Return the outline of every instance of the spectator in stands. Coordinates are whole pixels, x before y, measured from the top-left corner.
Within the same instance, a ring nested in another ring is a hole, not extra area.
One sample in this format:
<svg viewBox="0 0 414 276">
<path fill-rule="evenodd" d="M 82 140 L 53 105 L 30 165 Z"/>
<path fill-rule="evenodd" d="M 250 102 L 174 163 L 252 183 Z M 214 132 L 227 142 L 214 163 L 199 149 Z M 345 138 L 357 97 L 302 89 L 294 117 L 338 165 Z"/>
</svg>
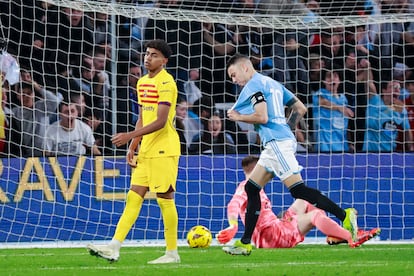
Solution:
<svg viewBox="0 0 414 276">
<path fill-rule="evenodd" d="M 181 154 L 185 155 L 188 154 L 188 148 L 191 142 L 186 140 L 186 124 L 188 121 L 188 117 L 187 113 L 188 109 L 188 103 L 186 99 L 182 97 L 177 98 L 176 117 L 176 129 L 180 139 L 181 150 Z"/>
<path fill-rule="evenodd" d="M 298 150 L 303 152 L 308 151 L 313 151 L 313 107 L 312 98 L 313 94 L 320 90 L 322 87 L 322 73 L 326 67 L 326 62 L 320 55 L 315 53 L 311 53 L 308 58 L 307 61 L 308 82 L 306 84 L 306 89 L 297 93 L 298 99 L 299 97 L 308 108 L 308 111 L 305 115 L 300 121 L 295 131 L 295 135 L 298 143 Z"/>
<path fill-rule="evenodd" d="M 63 155 L 84 155 L 88 153 L 87 150 L 94 155 L 100 155 L 101 153 L 98 148 L 91 128 L 85 123 L 78 119 L 78 110 L 76 104 L 62 101 L 59 106 L 59 111 L 60 119 L 48 127 L 46 132 L 45 147 L 48 156 Z"/>
<path fill-rule="evenodd" d="M 362 54 L 359 55 L 361 56 L 368 56 L 373 48 L 371 44 L 369 42 L 368 34 L 366 30 L 366 26 L 364 25 L 357 25 L 359 26 L 355 26 L 347 27 L 345 30 L 345 41 L 346 47 L 351 47 L 356 49 L 354 50 Z"/>
<path fill-rule="evenodd" d="M 101 75 L 103 76 L 105 89 L 103 90 L 110 91 L 110 76 L 107 69 L 107 62 L 108 56 L 107 56 L 105 48 L 99 47 L 99 46 L 94 48 L 93 53 L 91 56 L 92 58 L 92 62 L 96 71 L 96 74 Z M 107 101 L 109 101 L 108 98 Z"/>
<path fill-rule="evenodd" d="M 414 74 L 411 74 L 410 78 L 405 81 L 405 88 L 409 93 L 409 97 L 406 98 L 404 102 L 405 103 L 405 107 L 407 111 L 410 128 L 411 136 L 414 137 Z M 410 144 L 405 142 L 403 135 L 399 135 L 399 140 L 401 147 L 398 148 L 398 144 L 396 149 L 400 149 L 402 151 L 406 150 L 410 150 Z"/>
<path fill-rule="evenodd" d="M 413 55 L 407 53 L 413 53 L 414 34 L 408 30 L 409 25 L 404 22 L 395 22 L 391 21 L 387 22 L 381 23 L 374 34 L 373 43 L 374 48 L 373 53 L 374 58 L 371 62 L 376 70 L 374 71 L 384 72 L 385 69 L 391 74 L 394 66 L 397 62 L 402 63 L 406 62 L 403 57 L 407 55 Z M 406 0 L 401 1 L 389 0 L 382 0 L 379 5 L 380 9 L 380 15 L 406 13 L 408 6 Z M 375 79 L 379 79 L 379 75 Z M 395 76 L 391 77 L 395 79 Z"/>
<path fill-rule="evenodd" d="M 307 7 L 303 2 L 304 1 L 288 0 L 259 0 L 258 4 L 262 12 L 264 12 L 268 14 L 280 15 L 281 14 L 285 15 L 287 14 L 291 15 L 293 14 L 298 16 L 302 16 L 306 15 L 310 12 L 309 11 Z"/>
<path fill-rule="evenodd" d="M 308 93 L 304 100 L 306 100 L 305 103 L 311 103 L 312 101 L 311 97 L 312 97 L 313 92 L 314 92 L 318 91 L 321 87 L 322 80 L 321 78 L 322 72 L 326 65 L 325 60 L 318 54 L 314 53 L 309 55 L 308 62 L 308 75 L 309 73 L 308 80 L 309 78 L 307 93 Z"/>
<path fill-rule="evenodd" d="M 259 1 L 253 0 L 239 0 L 237 1 L 233 1 L 231 9 L 232 12 L 237 12 L 244 13 L 242 12 L 253 13 L 257 11 L 255 10 L 258 6 L 257 3 Z"/>
<path fill-rule="evenodd" d="M 308 120 L 302 117 L 294 131 L 295 137 L 297 141 L 297 152 L 312 152 L 313 150 L 313 141 L 311 136 L 311 132 L 313 132 L 309 130 L 308 124 Z"/>
<path fill-rule="evenodd" d="M 215 112 L 208 120 L 204 130 L 200 136 L 196 136 L 193 140 L 191 145 L 189 149 L 190 154 L 232 154 L 236 152 L 236 148 L 233 140 L 230 134 L 229 134 L 223 129 L 223 125 L 222 118 Z"/>
<path fill-rule="evenodd" d="M 404 52 L 404 63 L 410 68 L 414 68 L 414 47 L 412 42 L 406 44 L 406 49 Z M 409 36 L 414 36 L 414 22 L 410 22 L 407 28 L 407 32 L 409 33 Z M 411 7 L 412 7 L 410 11 L 411 14 L 414 14 L 414 1 L 412 0 L 411 1 Z"/>
<path fill-rule="evenodd" d="M 309 44 L 307 37 L 304 33 L 299 33 L 295 30 L 275 31 L 274 56 L 273 60 L 276 73 L 272 77 L 279 82 L 284 83 L 287 88 L 297 94 L 301 100 L 303 99 L 299 93 L 303 93 L 307 90 L 306 84 L 309 82 L 305 64 L 307 52 L 307 47 Z"/>
<path fill-rule="evenodd" d="M 305 57 L 307 56 L 309 41 L 308 42 L 309 31 L 303 30 L 299 31 L 292 29 L 285 28 L 285 29 L 274 30 L 272 38 L 273 42 L 273 64 L 274 70 L 271 76 L 274 79 L 284 84 L 289 89 L 299 96 L 300 99 L 303 100 L 299 93 L 304 93 L 306 91 L 308 79 L 305 62 Z M 278 15 L 283 14 L 283 15 L 292 14 L 296 16 L 303 16 L 306 22 L 311 22 L 315 20 L 315 15 L 313 11 L 309 10 L 305 4 L 300 1 L 290 0 L 285 1 L 265 0 L 261 0 L 259 5 L 262 9 L 261 12 L 268 14 Z"/>
<path fill-rule="evenodd" d="M 355 115 L 353 118 L 349 118 L 349 127 L 348 129 L 350 142 L 355 146 L 355 151 L 359 152 L 362 150 L 365 132 L 365 124 L 367 100 L 367 96 L 370 90 L 376 93 L 377 87 L 373 81 L 374 79 L 372 69 L 369 61 L 364 52 L 359 51 L 353 47 L 347 47 L 345 59 L 345 68 L 344 91 L 348 101 L 348 106 L 351 108 Z"/>
<path fill-rule="evenodd" d="M 306 8 L 315 14 L 319 14 L 320 12 L 320 5 L 318 1 L 314 0 L 308 0 L 303 2 L 305 2 L 305 4 Z"/>
<path fill-rule="evenodd" d="M 379 95 L 370 91 L 368 98 L 368 102 L 366 116 L 366 129 L 363 148 L 364 151 L 377 152 L 391 152 L 396 150 L 397 146 L 398 131 L 403 131 L 406 143 L 408 143 L 410 151 L 414 150 L 412 133 L 410 132 L 410 128 L 407 111 L 404 107 L 404 103 L 399 99 L 401 86 L 400 88 L 400 82 L 393 80 L 381 82 L 381 94 Z"/>
<path fill-rule="evenodd" d="M 99 108 L 105 112 L 109 112 L 109 87 L 106 85 L 105 80 L 106 77 L 105 72 L 99 71 L 96 70 L 92 58 L 84 57 L 81 67 L 78 69 L 80 70 L 79 75 L 75 75 L 74 79 L 78 86 L 80 91 L 85 92 L 85 96 L 86 102 L 88 107 L 93 108 Z"/>
<path fill-rule="evenodd" d="M 324 60 L 327 66 L 336 66 L 339 68 L 343 68 L 344 64 L 344 57 L 345 49 L 343 41 L 344 39 L 343 34 L 344 32 L 342 28 L 335 28 L 331 29 L 326 29 L 321 31 L 320 38 L 320 43 L 316 45 L 312 45 L 310 48 L 310 53 L 315 53 L 321 56 Z"/>
<path fill-rule="evenodd" d="M 103 91 L 102 95 L 103 99 L 101 104 L 102 106 L 99 111 L 95 107 L 92 113 L 99 114 L 100 120 L 102 121 L 97 131 L 103 136 L 102 144 L 101 146 L 105 149 L 105 152 L 111 152 L 109 151 L 112 147 L 112 143 L 110 141 L 112 134 L 112 121 L 110 101 L 111 97 L 110 98 L 111 92 L 110 75 L 106 65 L 108 57 L 105 48 L 97 46 L 94 50 L 92 57 L 92 62 L 95 69 L 96 73 L 94 81 L 99 84 L 103 78 Z M 100 152 L 104 153 L 104 151 Z"/>
<path fill-rule="evenodd" d="M 8 129 L 9 121 L 8 123 L 8 118 L 12 111 L 8 108 L 8 104 L 7 95 L 9 93 L 8 84 L 6 81 L 3 85 L 3 77 L 4 77 L 2 72 L 0 72 L 0 97 L 2 101 L 0 111 L 0 157 L 3 157 L 3 153 L 6 153 L 6 151 L 8 147 Z"/>
<path fill-rule="evenodd" d="M 54 66 L 56 70 L 56 74 L 45 74 L 44 79 L 45 77 L 46 84 L 45 82 L 46 87 L 52 91 L 60 92 L 64 98 L 69 98 L 71 93 L 80 93 L 80 88 L 73 75 L 72 74 L 72 69 L 69 64 L 57 63 Z"/>
<path fill-rule="evenodd" d="M 20 154 L 23 156 L 42 156 L 44 153 L 44 136 L 47 128 L 50 122 L 50 117 L 56 114 L 57 108 L 62 99 L 62 95 L 60 93 L 56 94 L 46 90 L 36 82 L 32 80 L 30 73 L 26 72 L 21 72 L 21 79 L 22 81 L 18 88 L 17 97 L 20 105 L 12 108 L 13 115 L 17 119 L 19 123 L 16 127 L 21 134 L 20 141 L 21 148 Z M 40 95 L 41 99 L 36 101 L 36 94 Z"/>
<path fill-rule="evenodd" d="M 145 28 L 144 40 L 161 39 L 167 41 L 173 52 L 172 56 L 170 57 L 166 66 L 169 72 L 175 77 L 179 91 L 184 91 L 183 84 L 188 78 L 188 72 L 190 68 L 200 68 L 201 48 L 201 39 L 202 31 L 201 23 L 196 21 L 170 20 L 161 19 L 160 20 L 148 18 Z M 155 7 L 171 9 L 178 9 L 181 1 L 172 0 L 157 0 L 155 3 Z M 202 87 L 201 91 L 205 91 Z M 199 4 L 200 0 L 196 3 Z"/>
<path fill-rule="evenodd" d="M 19 54 L 27 59 L 27 61 L 20 64 L 28 68 L 32 68 L 33 74 L 33 79 L 39 83 L 47 84 L 48 79 L 52 77 L 48 74 L 51 72 L 55 72 L 54 67 L 55 66 L 63 65 L 61 63 L 51 62 L 45 62 L 49 59 L 46 55 L 46 51 L 45 47 L 47 20 L 50 18 L 56 17 L 59 12 L 59 7 L 45 1 L 35 1 L 36 3 L 33 14 L 34 16 L 34 32 L 28 32 L 28 27 L 25 21 L 24 25 L 24 29 L 23 33 L 29 34 L 32 40 L 30 44 L 31 49 L 22 49 Z M 30 16 L 28 17 L 24 16 L 23 18 L 30 20 Z M 20 42 L 22 46 L 25 44 Z M 51 86 L 46 88 L 51 89 Z M 57 71 L 58 74 L 61 71 Z"/>
<path fill-rule="evenodd" d="M 191 109 L 188 110 L 188 120 L 185 120 L 186 132 L 186 137 L 187 144 L 191 143 L 196 136 L 200 136 L 206 125 L 208 120 L 215 111 L 215 104 L 211 96 L 203 96 L 194 103 Z"/>
<path fill-rule="evenodd" d="M 408 68 L 408 66 L 403 63 L 399 63 L 399 62 L 394 65 L 393 72 L 394 79 L 400 82 L 401 86 L 400 96 L 399 98 L 403 101 L 410 96 L 410 92 L 406 89 L 404 84 L 406 80 L 410 78 L 410 77 L 413 73 L 413 71 Z"/>
<path fill-rule="evenodd" d="M 235 102 L 235 96 L 231 92 L 234 90 L 233 85 L 229 82 L 226 83 L 227 78 L 225 69 L 226 61 L 226 56 L 234 54 L 241 38 L 235 26 L 234 29 L 228 29 L 225 25 L 204 22 L 203 25 L 203 53 L 204 53 L 202 62 L 203 66 L 201 72 L 201 91 L 213 96 L 215 103 L 228 102 Z"/>
<path fill-rule="evenodd" d="M 108 138 L 105 134 L 105 127 L 103 119 L 102 111 L 98 109 L 86 109 L 85 114 L 83 118 L 83 121 L 92 129 L 93 135 L 95 139 L 95 144 L 97 148 L 98 148 L 100 153 L 104 154 L 105 153 L 110 153 L 110 147 L 108 146 L 110 142 Z"/>
<path fill-rule="evenodd" d="M 4 157 L 10 154 L 15 154 L 18 150 L 17 138 L 19 137 L 17 132 L 13 128 L 16 123 L 11 109 L 10 108 L 10 104 L 8 100 L 9 98 L 10 88 L 9 84 L 7 80 L 3 81 L 4 77 L 1 72 L 0 79 L 0 84 L 2 84 L 0 88 L 0 93 L 2 101 L 0 111 L 0 157 Z"/>
<path fill-rule="evenodd" d="M 189 105 L 192 106 L 194 103 L 196 101 L 202 97 L 202 93 L 199 87 L 200 87 L 200 72 L 198 68 L 191 68 L 189 72 L 189 76 L 188 80 L 184 83 L 184 95 Z"/>
<path fill-rule="evenodd" d="M 143 73 L 142 67 L 141 66 L 137 64 L 133 64 L 130 68 L 128 76 L 128 83 L 129 95 L 130 103 L 129 104 L 132 118 L 131 119 L 131 124 L 133 124 L 134 128 L 138 118 L 139 114 L 139 108 L 138 104 L 137 93 L 138 92 L 136 89 L 138 80 L 142 77 Z"/>
<path fill-rule="evenodd" d="M 125 122 L 122 124 L 118 124 L 117 128 L 118 128 L 117 132 L 122 132 L 131 131 L 135 129 L 135 125 L 137 121 L 139 114 L 139 110 L 136 86 L 138 81 L 143 75 L 143 69 L 138 61 L 131 61 L 129 64 L 128 74 L 120 80 L 118 84 L 117 95 L 117 118 L 118 122 Z"/>
<path fill-rule="evenodd" d="M 320 8 L 321 15 L 326 16 L 340 16 L 355 15 L 359 15 L 363 14 L 366 9 L 364 5 L 370 4 L 365 0 L 342 0 L 338 1 L 326 0 L 318 0 Z"/>
<path fill-rule="evenodd" d="M 70 102 L 75 104 L 77 108 L 78 112 L 78 118 L 82 121 L 84 117 L 87 109 L 88 109 L 85 98 L 85 95 L 83 94 L 84 93 L 71 91 L 70 94 Z"/>
<path fill-rule="evenodd" d="M 101 48 L 103 54 L 109 58 L 111 57 L 111 23 L 109 14 L 105 13 L 97 12 L 91 12 L 86 15 L 88 19 L 85 24 L 88 24 L 87 28 L 93 30 L 94 44 L 95 48 Z"/>
<path fill-rule="evenodd" d="M 256 69 L 264 73 L 264 74 L 273 76 L 274 70 L 274 66 L 272 57 L 273 55 L 273 33 L 271 29 L 263 28 L 250 28 L 243 40 L 248 46 L 248 52 L 246 52 L 246 55 L 250 55 L 252 62 Z"/>
<path fill-rule="evenodd" d="M 117 25 L 118 37 L 117 37 L 119 45 L 118 53 L 118 57 L 120 64 L 120 68 L 117 70 L 123 73 L 126 73 L 128 69 L 128 65 L 131 60 L 142 60 L 143 56 L 143 44 L 145 40 L 145 27 L 149 18 L 143 17 L 134 18 L 123 16 L 119 16 L 119 20 Z M 152 7 L 155 3 L 137 3 L 136 6 L 143 6 Z"/>
<path fill-rule="evenodd" d="M 332 69 L 327 69 L 322 71 L 322 89 L 321 89 L 313 94 L 313 105 L 314 139 L 316 143 L 315 150 L 321 152 L 344 152 L 353 151 L 353 145 L 348 143 L 348 119 L 354 117 L 354 113 L 348 106 L 347 96 L 340 90 L 344 88 L 341 86 L 342 82 L 338 70 Z"/>
<path fill-rule="evenodd" d="M 82 58 L 84 54 L 89 52 L 93 49 L 94 41 L 93 31 L 87 22 L 89 19 L 84 15 L 83 11 L 74 9 L 69 7 L 62 7 L 59 12 L 47 17 L 46 25 L 45 42 L 44 47 L 46 51 L 45 54 L 47 61 L 53 64 L 59 62 L 63 64 L 68 64 L 78 66 L 82 64 Z M 49 73 L 53 73 L 52 69 Z"/>
</svg>

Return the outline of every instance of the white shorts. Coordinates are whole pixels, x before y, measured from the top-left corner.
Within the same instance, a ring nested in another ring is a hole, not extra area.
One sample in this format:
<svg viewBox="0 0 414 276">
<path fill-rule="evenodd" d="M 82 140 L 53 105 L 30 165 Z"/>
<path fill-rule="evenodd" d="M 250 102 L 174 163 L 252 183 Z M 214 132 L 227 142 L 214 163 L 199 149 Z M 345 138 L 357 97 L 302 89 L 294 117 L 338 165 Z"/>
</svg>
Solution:
<svg viewBox="0 0 414 276">
<path fill-rule="evenodd" d="M 261 152 L 258 164 L 263 167 L 269 172 L 274 174 L 276 176 L 282 181 L 294 174 L 299 174 L 303 168 L 303 167 L 299 165 L 296 156 L 296 142 L 292 140 L 286 140 L 280 141 L 272 140 L 266 144 L 263 151 Z"/>
</svg>

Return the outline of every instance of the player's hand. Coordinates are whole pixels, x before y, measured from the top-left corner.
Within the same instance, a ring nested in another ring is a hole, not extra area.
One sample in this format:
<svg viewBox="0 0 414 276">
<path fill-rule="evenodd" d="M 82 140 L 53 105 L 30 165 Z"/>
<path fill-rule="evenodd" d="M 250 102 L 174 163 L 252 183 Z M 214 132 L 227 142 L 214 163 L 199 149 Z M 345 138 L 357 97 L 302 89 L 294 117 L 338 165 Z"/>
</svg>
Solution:
<svg viewBox="0 0 414 276">
<path fill-rule="evenodd" d="M 137 160 L 135 152 L 131 150 L 128 150 L 126 157 L 127 161 L 128 164 L 133 168 L 135 168 L 137 165 Z"/>
<path fill-rule="evenodd" d="M 222 244 L 228 243 L 236 234 L 238 230 L 238 225 L 232 225 L 222 230 L 216 235 L 216 239 Z"/>
<path fill-rule="evenodd" d="M 122 132 L 124 133 L 118 133 L 112 136 L 111 140 L 114 145 L 118 147 L 124 145 L 129 142 L 132 138 L 130 133 L 126 132 Z"/>
<path fill-rule="evenodd" d="M 227 111 L 227 115 L 230 120 L 233 121 L 237 121 L 240 115 L 240 113 L 232 109 L 231 109 Z"/>
</svg>

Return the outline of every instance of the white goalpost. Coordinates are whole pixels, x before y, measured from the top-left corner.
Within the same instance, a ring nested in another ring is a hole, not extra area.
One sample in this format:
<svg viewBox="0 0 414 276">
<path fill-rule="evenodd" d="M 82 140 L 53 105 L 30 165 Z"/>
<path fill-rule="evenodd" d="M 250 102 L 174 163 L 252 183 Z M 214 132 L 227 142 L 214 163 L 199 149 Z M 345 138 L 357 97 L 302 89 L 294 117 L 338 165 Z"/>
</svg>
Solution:
<svg viewBox="0 0 414 276">
<path fill-rule="evenodd" d="M 17 83 L 11 84 L 6 73 L 11 64 L 0 62 L 2 107 L 0 113 L 0 169 L 0 247 L 39 246 L 75 246 L 90 241 L 102 242 L 111 239 L 124 206 L 125 197 L 129 187 L 131 169 L 125 161 L 126 148 L 115 148 L 110 141 L 112 134 L 133 129 L 136 119 L 136 99 L 134 90 L 139 68 L 144 75 L 143 58 L 145 40 L 165 39 L 174 51 L 166 67 L 176 78 L 180 98 L 187 99 L 189 117 L 205 109 L 220 117 L 227 140 L 220 140 L 214 147 L 205 142 L 193 144 L 188 133 L 185 150 L 180 159 L 176 198 L 179 220 L 179 239 L 184 240 L 188 230 L 195 225 L 205 225 L 214 234 L 227 226 L 226 207 L 238 183 L 244 178 L 240 162 L 245 155 L 261 153 L 254 127 L 243 124 L 234 124 L 225 118 L 226 110 L 235 100 L 241 89 L 228 80 L 225 67 L 227 58 L 237 52 L 249 55 L 257 70 L 283 83 L 307 105 L 309 112 L 297 128 L 298 160 L 304 168 L 302 174 L 307 185 L 317 188 L 344 208 L 355 207 L 359 212 L 358 221 L 361 228 L 381 227 L 380 241 L 410 242 L 414 237 L 414 148 L 404 134 L 407 126 L 393 117 L 382 125 L 392 125 L 399 134 L 395 141 L 396 148 L 385 150 L 380 147 L 388 141 L 364 140 L 367 131 L 377 131 L 373 126 L 366 127 L 367 122 L 378 118 L 367 113 L 371 93 L 381 94 L 388 81 L 393 80 L 401 86 L 401 103 L 410 96 L 410 85 L 414 86 L 414 5 L 409 0 L 403 5 L 392 0 L 350 1 L 243 0 L 169 1 L 72 1 L 66 0 L 26 1 L 11 0 L 0 3 L 0 37 L 4 43 L 0 48 L 0 61 L 8 54 L 18 63 L 22 75 Z M 79 119 L 89 125 L 100 151 L 100 155 L 93 155 L 86 149 L 86 154 L 47 152 L 35 142 L 44 138 L 46 126 L 59 120 L 58 106 L 62 99 L 79 103 Z M 317 122 L 337 120 L 323 114 L 315 99 L 327 71 L 335 69 L 340 78 L 339 93 L 347 98 L 347 105 L 354 115 L 346 119 L 347 148 L 324 150 L 321 133 L 335 134 L 337 124 L 332 123 L 331 129 L 320 130 Z M 163 240 L 163 226 L 157 202 L 149 195 L 145 201 L 138 219 L 127 238 L 127 244 L 151 245 Z M 276 213 L 287 208 L 294 200 L 278 179 L 265 187 Z M 34 105 L 26 108 L 21 97 L 32 90 Z M 323 237 L 320 232 L 312 231 L 307 237 L 319 242 Z M 366 143 L 378 146 L 378 151 L 364 149 Z"/>
</svg>

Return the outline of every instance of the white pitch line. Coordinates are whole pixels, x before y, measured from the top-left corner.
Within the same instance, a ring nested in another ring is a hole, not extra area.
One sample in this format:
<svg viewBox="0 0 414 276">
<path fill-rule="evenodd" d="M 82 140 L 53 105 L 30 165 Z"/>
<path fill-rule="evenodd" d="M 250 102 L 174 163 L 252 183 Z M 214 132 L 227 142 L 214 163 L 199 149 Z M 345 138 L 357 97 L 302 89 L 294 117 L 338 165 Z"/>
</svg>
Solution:
<svg viewBox="0 0 414 276">
<path fill-rule="evenodd" d="M 224 266 L 227 268 L 235 268 L 233 269 L 242 268 L 264 267 L 268 267 L 295 266 L 301 266 L 305 265 L 310 266 L 322 266 L 337 267 L 346 264 L 352 267 L 365 267 L 382 266 L 387 265 L 387 263 L 374 261 L 370 261 L 361 263 L 355 263 L 349 264 L 345 262 L 342 261 L 338 262 L 332 262 L 328 263 L 322 262 L 286 262 L 288 263 L 279 262 L 251 263 L 229 263 Z M 145 265 L 123 266 L 118 266 L 115 265 L 111 266 L 99 266 L 65 267 L 44 267 L 40 270 L 54 271 L 71 270 L 95 270 L 118 270 L 143 269 L 153 267 L 152 265 Z M 198 265 L 182 264 L 175 264 L 168 267 L 171 268 L 214 268 L 218 266 L 215 264 L 202 264 Z"/>
</svg>

